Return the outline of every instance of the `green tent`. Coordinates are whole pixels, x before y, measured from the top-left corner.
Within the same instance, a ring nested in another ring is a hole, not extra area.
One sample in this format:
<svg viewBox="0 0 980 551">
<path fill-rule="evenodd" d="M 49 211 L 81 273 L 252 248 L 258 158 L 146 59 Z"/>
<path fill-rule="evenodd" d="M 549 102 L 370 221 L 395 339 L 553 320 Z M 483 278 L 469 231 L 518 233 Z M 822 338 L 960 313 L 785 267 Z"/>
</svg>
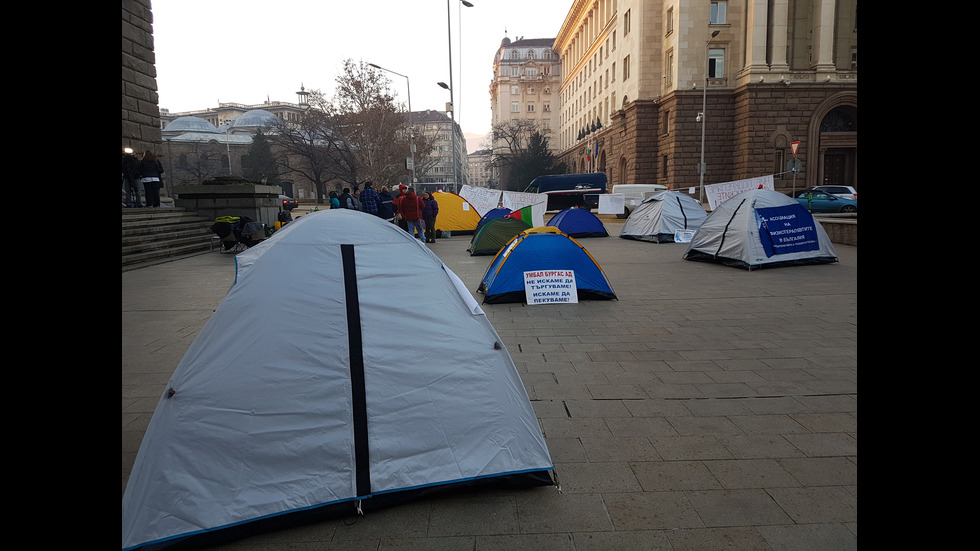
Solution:
<svg viewBox="0 0 980 551">
<path fill-rule="evenodd" d="M 479 228 L 474 234 L 468 249 L 471 256 L 482 255 L 496 255 L 503 246 L 514 236 L 531 227 L 525 220 L 508 216 L 494 218 L 483 224 Z"/>
</svg>

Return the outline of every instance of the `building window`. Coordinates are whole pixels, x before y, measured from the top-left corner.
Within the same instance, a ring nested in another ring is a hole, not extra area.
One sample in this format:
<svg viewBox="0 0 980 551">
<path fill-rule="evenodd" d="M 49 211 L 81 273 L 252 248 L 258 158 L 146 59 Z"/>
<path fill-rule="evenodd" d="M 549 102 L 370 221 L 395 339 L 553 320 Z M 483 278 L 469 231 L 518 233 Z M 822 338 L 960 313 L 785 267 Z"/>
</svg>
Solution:
<svg viewBox="0 0 980 551">
<path fill-rule="evenodd" d="M 612 82 L 615 82 L 615 77 L 616 71 L 615 62 L 613 62 L 612 65 L 612 69 L 611 74 Z"/>
<path fill-rule="evenodd" d="M 623 18 L 623 22 L 624 36 L 628 35 L 630 31 L 630 26 L 631 10 L 627 10 L 624 14 Z"/>
<path fill-rule="evenodd" d="M 534 50 L 529 49 L 527 53 L 527 59 L 535 59 L 535 54 Z"/>
<path fill-rule="evenodd" d="M 520 68 L 518 67 L 512 67 L 511 70 L 511 76 L 517 77 L 520 76 Z"/>
<path fill-rule="evenodd" d="M 666 35 L 670 35 L 673 31 L 673 7 L 669 7 L 667 11 L 666 19 L 665 23 L 666 29 Z"/>
<path fill-rule="evenodd" d="M 520 93 L 520 91 L 519 86 L 512 86 L 511 89 L 511 95 L 519 95 Z"/>
<path fill-rule="evenodd" d="M 519 51 L 515 50 L 514 49 L 511 53 L 511 59 L 514 60 L 519 60 L 520 58 L 520 56 Z"/>
<path fill-rule="evenodd" d="M 666 55 L 664 81 L 665 79 L 665 90 L 669 90 L 673 88 L 674 57 L 674 53 L 673 50 L 669 50 Z"/>
<path fill-rule="evenodd" d="M 669 110 L 664 110 L 662 116 L 662 120 L 661 127 L 662 131 L 661 134 L 669 134 L 670 112 Z"/>
<path fill-rule="evenodd" d="M 710 24 L 727 24 L 727 1 L 720 0 L 718 1 L 712 1 L 710 5 Z"/>
<path fill-rule="evenodd" d="M 661 174 L 663 179 L 666 180 L 668 177 L 668 158 L 667 154 L 662 156 L 662 161 Z"/>
<path fill-rule="evenodd" d="M 531 67 L 529 67 L 525 69 L 525 75 L 528 76 L 537 76 L 537 68 Z"/>
<path fill-rule="evenodd" d="M 543 103 L 543 112 L 550 112 L 550 105 L 549 103 L 545 103 L 544 105 Z"/>
<path fill-rule="evenodd" d="M 629 80 L 630 72 L 630 56 L 626 56 L 623 61 L 623 66 L 622 64 L 623 72 L 623 81 Z"/>
<path fill-rule="evenodd" d="M 851 49 L 851 54 L 850 69 L 858 69 L 857 46 L 853 46 Z"/>
<path fill-rule="evenodd" d="M 519 102 L 514 101 L 516 102 L 512 102 L 511 107 L 511 113 L 515 113 L 519 112 Z"/>
<path fill-rule="evenodd" d="M 708 54 L 708 78 L 724 78 L 724 49 L 709 49 Z"/>
<path fill-rule="evenodd" d="M 528 103 L 527 106 L 527 112 L 533 112 L 535 111 L 535 107 L 533 103 Z"/>
</svg>

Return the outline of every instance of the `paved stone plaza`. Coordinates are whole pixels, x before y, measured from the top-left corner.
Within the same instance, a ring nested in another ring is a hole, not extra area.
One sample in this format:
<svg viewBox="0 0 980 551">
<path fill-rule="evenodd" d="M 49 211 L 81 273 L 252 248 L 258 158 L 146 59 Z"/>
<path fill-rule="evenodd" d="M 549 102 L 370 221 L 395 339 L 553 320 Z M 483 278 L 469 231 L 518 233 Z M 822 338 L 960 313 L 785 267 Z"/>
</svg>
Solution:
<svg viewBox="0 0 980 551">
<path fill-rule="evenodd" d="M 840 263 L 752 270 L 683 260 L 686 245 L 649 243 L 618 238 L 623 220 L 603 218 L 611 237 L 579 240 L 603 268 L 619 300 L 530 306 L 523 304 L 482 305 L 519 369 L 546 438 L 562 490 L 546 487 L 524 490 L 481 490 L 426 498 L 358 518 L 350 516 L 253 536 L 214 549 L 369 550 L 699 551 L 703 550 L 846 551 L 857 547 L 857 247 L 835 244 Z M 122 273 L 122 484 L 123 490 L 142 437 L 169 376 L 235 279 L 234 256 L 214 252 Z M 429 245 L 474 293 L 492 257 L 467 254 L 470 236 L 456 235 Z"/>
</svg>

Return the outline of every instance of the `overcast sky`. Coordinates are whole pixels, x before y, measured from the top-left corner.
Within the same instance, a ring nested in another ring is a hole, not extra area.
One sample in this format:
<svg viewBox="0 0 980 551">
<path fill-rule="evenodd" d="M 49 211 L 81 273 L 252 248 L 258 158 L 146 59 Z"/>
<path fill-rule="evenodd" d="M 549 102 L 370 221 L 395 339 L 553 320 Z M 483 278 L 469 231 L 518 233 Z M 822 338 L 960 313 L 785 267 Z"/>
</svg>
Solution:
<svg viewBox="0 0 980 551">
<path fill-rule="evenodd" d="M 300 85 L 333 98 L 337 77 L 345 59 L 376 64 L 405 76 L 387 73 L 396 101 L 407 102 L 410 85 L 412 110 L 444 110 L 450 94 L 436 83 L 449 81 L 450 24 L 457 121 L 466 135 L 482 135 L 491 131 L 490 88 L 493 58 L 503 38 L 555 38 L 573 0 L 468 0 L 474 7 L 464 7 L 459 0 L 424 0 L 274 0 L 152 0 L 152 9 L 159 106 L 173 113 L 215 107 L 219 101 L 254 105 L 269 100 L 296 103 Z M 468 137 L 467 150 L 472 151 L 481 145 Z"/>
</svg>

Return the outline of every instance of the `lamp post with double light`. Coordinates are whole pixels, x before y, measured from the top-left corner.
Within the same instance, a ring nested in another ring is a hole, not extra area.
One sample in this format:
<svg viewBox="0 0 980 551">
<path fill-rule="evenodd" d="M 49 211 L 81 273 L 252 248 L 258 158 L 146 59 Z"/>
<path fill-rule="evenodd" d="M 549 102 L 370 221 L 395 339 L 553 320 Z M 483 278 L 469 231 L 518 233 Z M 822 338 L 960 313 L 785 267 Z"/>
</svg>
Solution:
<svg viewBox="0 0 980 551">
<path fill-rule="evenodd" d="M 705 148 L 705 128 L 706 98 L 706 92 L 709 76 L 708 65 L 709 61 L 708 56 L 708 46 L 713 38 L 719 34 L 720 30 L 716 30 L 711 33 L 710 38 L 706 41 L 705 50 L 705 63 L 704 67 L 705 72 L 702 103 L 702 110 L 697 117 L 697 121 L 701 123 L 701 150 L 699 168 L 699 202 L 703 202 L 704 186 L 704 176 L 706 169 L 704 160 Z"/>
<path fill-rule="evenodd" d="M 450 113 L 451 121 L 450 131 L 451 143 L 451 161 L 453 172 L 453 189 L 454 193 L 458 193 L 458 181 L 456 161 L 456 152 L 455 127 L 454 108 L 452 100 L 453 92 L 451 86 L 443 82 L 436 83 L 441 87 L 450 91 L 450 101 L 447 105 L 447 109 Z"/>
<path fill-rule="evenodd" d="M 412 180 L 413 186 L 416 182 L 415 156 L 414 131 L 412 120 L 412 114 L 410 88 L 410 81 L 408 76 L 399 73 L 382 67 L 373 63 L 368 63 L 368 65 L 377 69 L 391 73 L 406 78 L 408 95 L 408 127 L 410 151 L 410 159 L 412 175 Z"/>
<path fill-rule="evenodd" d="M 447 27 L 449 62 L 449 85 L 442 82 L 437 83 L 442 87 L 450 91 L 450 102 L 448 105 L 451 118 L 451 139 L 453 172 L 453 182 L 454 192 L 458 193 L 458 181 L 456 161 L 455 128 L 455 109 L 454 104 L 452 54 L 451 25 L 451 0 L 447 0 Z M 457 0 L 464 6 L 473 8 L 473 4 L 467 0 Z"/>
</svg>

